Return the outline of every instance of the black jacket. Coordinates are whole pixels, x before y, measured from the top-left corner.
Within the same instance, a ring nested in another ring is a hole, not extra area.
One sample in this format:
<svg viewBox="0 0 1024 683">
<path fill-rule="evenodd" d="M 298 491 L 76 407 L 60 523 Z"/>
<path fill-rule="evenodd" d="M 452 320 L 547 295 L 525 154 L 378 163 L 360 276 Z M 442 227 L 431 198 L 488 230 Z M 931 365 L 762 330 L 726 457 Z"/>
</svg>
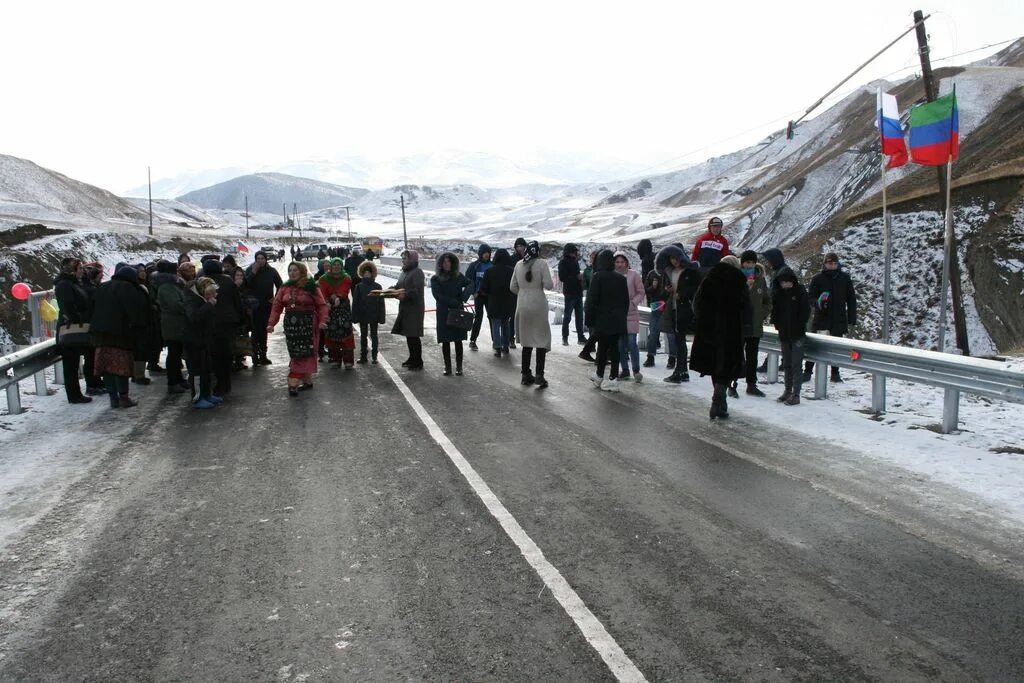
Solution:
<svg viewBox="0 0 1024 683">
<path fill-rule="evenodd" d="M 641 274 L 644 281 L 646 283 L 648 275 L 655 267 L 655 256 L 651 240 L 647 239 L 641 239 L 637 247 L 637 252 L 641 260 Z"/>
<path fill-rule="evenodd" d="M 794 341 L 802 339 L 806 336 L 806 329 L 810 314 L 810 305 L 807 292 L 803 285 L 796 281 L 791 289 L 784 289 L 780 287 L 772 292 L 772 321 L 782 341 Z"/>
<path fill-rule="evenodd" d="M 727 264 L 719 263 L 711 268 L 703 279 L 693 300 L 693 311 L 696 324 L 696 329 L 689 362 L 690 369 L 698 373 L 731 380 L 745 376 L 744 337 L 744 324 L 748 325 L 752 314 L 749 292 L 745 277 L 739 269 Z"/>
<path fill-rule="evenodd" d="M 217 301 L 215 308 L 215 327 L 217 336 L 234 336 L 245 319 L 245 316 L 240 293 L 231 276 L 223 274 L 211 276 L 218 286 Z"/>
<path fill-rule="evenodd" d="M 489 320 L 501 320 L 512 317 L 515 313 L 517 298 L 511 291 L 510 286 L 514 271 L 511 257 L 507 250 L 499 249 L 495 254 L 492 267 L 486 271 L 479 291 L 485 295 L 485 304 Z"/>
<path fill-rule="evenodd" d="M 595 334 L 599 336 L 619 335 L 627 333 L 627 319 L 630 302 L 626 277 L 614 271 L 614 257 L 612 251 L 605 249 L 598 254 L 595 264 L 595 269 L 585 301 L 585 316 L 586 326 L 593 329 Z"/>
<path fill-rule="evenodd" d="M 562 293 L 565 298 L 579 298 L 583 296 L 583 288 L 580 267 L 574 245 L 568 244 L 565 247 L 565 255 L 558 261 L 557 271 L 558 277 L 562 284 Z"/>
<path fill-rule="evenodd" d="M 808 297 L 813 310 L 812 331 L 825 330 L 836 336 L 845 335 L 851 326 L 856 324 L 856 314 L 857 304 L 855 290 L 850 275 L 839 268 L 832 271 L 824 269 L 811 279 L 808 289 Z"/>
<path fill-rule="evenodd" d="M 197 293 L 194 285 L 187 288 L 185 292 L 185 314 L 186 322 L 184 332 L 184 343 L 195 346 L 202 347 L 209 346 L 214 336 L 215 320 L 216 314 L 214 306 L 209 303 Z"/>
<path fill-rule="evenodd" d="M 122 279 L 115 275 L 111 280 L 100 285 L 96 291 L 90 330 L 90 334 L 94 346 L 108 346 L 132 350 L 136 349 L 138 339 L 145 336 L 150 304 L 148 295 L 138 284 Z"/>
<path fill-rule="evenodd" d="M 90 299 L 80 282 L 72 275 L 63 273 L 55 279 L 54 284 L 55 295 L 60 312 L 60 324 L 81 324 L 90 322 L 91 313 Z"/>
<path fill-rule="evenodd" d="M 366 258 L 360 254 L 354 254 L 346 258 L 343 265 L 345 272 L 352 278 L 354 283 L 358 278 L 358 267 Z"/>
<path fill-rule="evenodd" d="M 269 308 L 278 289 L 282 287 L 282 279 L 277 270 L 268 264 L 258 272 L 253 270 L 251 265 L 245 270 L 245 279 L 251 293 L 257 300 L 262 307 Z"/>
<path fill-rule="evenodd" d="M 368 278 L 362 278 L 355 286 L 353 290 L 352 315 L 353 321 L 357 323 L 384 323 L 386 313 L 384 296 L 369 296 L 369 292 L 382 289 L 382 285 Z"/>
</svg>

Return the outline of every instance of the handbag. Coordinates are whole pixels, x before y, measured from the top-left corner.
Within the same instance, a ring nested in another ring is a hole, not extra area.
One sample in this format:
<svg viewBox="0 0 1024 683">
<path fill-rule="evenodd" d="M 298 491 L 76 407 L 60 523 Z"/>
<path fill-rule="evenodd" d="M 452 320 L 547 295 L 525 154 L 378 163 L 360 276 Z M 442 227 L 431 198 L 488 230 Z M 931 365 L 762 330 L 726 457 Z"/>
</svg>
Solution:
<svg viewBox="0 0 1024 683">
<path fill-rule="evenodd" d="M 253 356 L 253 351 L 252 342 L 248 334 L 244 333 L 236 336 L 232 339 L 232 356 L 244 357 L 245 356 Z"/>
<path fill-rule="evenodd" d="M 79 324 L 66 324 L 59 327 L 57 333 L 57 345 L 60 347 L 77 347 L 90 346 L 91 342 L 89 333 L 90 327 L 89 323 L 83 323 Z"/>
<path fill-rule="evenodd" d="M 446 325 L 467 331 L 471 330 L 473 327 L 475 315 L 471 312 L 459 309 L 453 309 L 448 312 L 446 320 Z"/>
</svg>

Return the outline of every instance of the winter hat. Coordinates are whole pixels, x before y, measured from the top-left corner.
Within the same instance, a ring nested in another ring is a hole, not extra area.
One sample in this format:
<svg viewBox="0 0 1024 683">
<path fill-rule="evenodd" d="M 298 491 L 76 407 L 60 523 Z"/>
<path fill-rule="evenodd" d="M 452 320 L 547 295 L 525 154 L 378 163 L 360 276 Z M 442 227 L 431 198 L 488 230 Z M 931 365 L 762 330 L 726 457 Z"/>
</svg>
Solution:
<svg viewBox="0 0 1024 683">
<path fill-rule="evenodd" d="M 574 255 L 578 255 L 578 250 L 577 246 L 573 243 L 566 243 L 563 248 L 563 257 Z"/>
<path fill-rule="evenodd" d="M 170 274 L 175 274 L 177 270 L 175 264 L 165 259 L 162 259 L 157 262 L 157 272 L 161 273 Z"/>
<path fill-rule="evenodd" d="M 723 227 L 723 221 L 718 217 L 716 216 L 711 218 L 708 222 L 708 228 L 715 227 Z"/>
<path fill-rule="evenodd" d="M 123 265 L 115 272 L 114 279 L 122 280 L 136 284 L 138 283 L 138 272 L 134 267 Z"/>
<path fill-rule="evenodd" d="M 627 255 L 624 251 L 618 250 L 613 253 L 613 259 L 618 259 L 616 258 L 622 257 L 626 262 L 628 268 L 630 264 L 629 259 Z"/>
<path fill-rule="evenodd" d="M 741 263 L 740 259 L 733 255 L 729 255 L 720 259 L 720 263 L 728 265 L 733 267 L 737 269 L 741 269 Z"/>
<path fill-rule="evenodd" d="M 637 248 L 637 252 L 640 257 L 644 258 L 650 255 L 653 255 L 653 246 L 651 240 L 646 238 L 639 241 Z"/>
<path fill-rule="evenodd" d="M 478 248 L 477 253 L 479 257 L 482 257 L 484 253 L 491 253 L 492 251 L 491 247 L 485 243 L 482 243 Z"/>
<path fill-rule="evenodd" d="M 778 270 L 785 265 L 785 259 L 782 252 L 779 248 L 771 248 L 761 253 L 764 258 L 774 270 Z"/>
<path fill-rule="evenodd" d="M 512 260 L 508 250 L 501 248 L 496 250 L 493 261 L 495 265 L 510 265 Z"/>
<path fill-rule="evenodd" d="M 781 272 L 778 276 L 778 282 L 791 281 L 795 283 L 800 282 L 795 272 L 794 273 L 790 268 Z"/>
<path fill-rule="evenodd" d="M 377 267 L 369 260 L 365 260 L 357 267 L 357 273 L 360 278 L 364 278 L 369 277 L 373 279 L 377 278 Z"/>
<path fill-rule="evenodd" d="M 740 260 L 742 262 L 752 262 L 756 263 L 758 259 L 757 252 L 752 250 L 746 250 L 741 253 Z"/>
<path fill-rule="evenodd" d="M 215 259 L 209 259 L 202 263 L 204 277 L 205 276 L 221 275 L 224 271 L 221 262 Z"/>
<path fill-rule="evenodd" d="M 517 247 L 521 245 L 524 246 L 528 246 L 527 242 L 524 238 L 520 237 L 516 239 L 514 243 L 514 247 Z"/>
</svg>

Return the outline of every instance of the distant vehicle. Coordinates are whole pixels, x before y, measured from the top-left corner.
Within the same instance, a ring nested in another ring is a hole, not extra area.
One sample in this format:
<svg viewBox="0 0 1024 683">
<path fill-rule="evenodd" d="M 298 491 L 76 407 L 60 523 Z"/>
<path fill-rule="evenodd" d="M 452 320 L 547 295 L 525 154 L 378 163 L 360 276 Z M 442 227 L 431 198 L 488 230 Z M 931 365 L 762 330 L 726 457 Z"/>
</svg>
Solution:
<svg viewBox="0 0 1024 683">
<path fill-rule="evenodd" d="M 281 257 L 281 251 L 274 247 L 270 246 L 264 246 L 260 248 L 259 252 L 264 253 L 268 261 L 278 261 Z"/>
<path fill-rule="evenodd" d="M 315 259 L 321 251 L 327 253 L 329 246 L 325 243 L 320 243 L 318 244 L 310 244 L 300 250 L 299 255 L 299 260 L 304 260 Z"/>
</svg>

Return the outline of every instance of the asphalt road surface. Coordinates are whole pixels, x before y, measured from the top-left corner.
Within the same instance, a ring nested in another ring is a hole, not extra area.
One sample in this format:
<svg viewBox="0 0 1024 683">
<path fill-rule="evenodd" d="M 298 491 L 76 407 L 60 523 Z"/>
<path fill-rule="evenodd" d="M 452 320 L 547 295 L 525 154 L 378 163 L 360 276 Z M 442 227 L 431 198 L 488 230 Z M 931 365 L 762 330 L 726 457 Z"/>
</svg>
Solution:
<svg viewBox="0 0 1024 683">
<path fill-rule="evenodd" d="M 427 338 L 425 372 L 395 372 L 441 433 L 432 433 L 383 366 L 359 366 L 352 372 L 323 367 L 313 390 L 290 400 L 285 393 L 286 355 L 280 333 L 272 336 L 272 366 L 236 375 L 235 390 L 216 411 L 188 411 L 183 397 L 165 398 L 158 383 L 140 392 L 141 407 L 101 418 L 138 421 L 132 435 L 0 557 L 0 680 L 84 681 L 615 680 L 601 647 L 582 635 L 579 613 L 565 608 L 449 457 L 443 440 L 462 455 L 640 674 L 650 681 L 1024 680 L 1024 581 L 1020 530 L 953 506 L 957 492 L 913 489 L 902 474 L 870 461 L 854 469 L 831 464 L 838 445 L 808 442 L 790 431 L 742 419 L 709 424 L 705 405 L 657 383 L 608 394 L 593 390 L 575 348 L 556 348 L 549 358 L 547 391 L 520 386 L 517 358 L 497 360 L 487 349 L 467 353 L 466 377 L 440 377 L 440 353 Z M 382 333 L 383 354 L 395 368 L 404 358 L 404 341 Z"/>
</svg>

